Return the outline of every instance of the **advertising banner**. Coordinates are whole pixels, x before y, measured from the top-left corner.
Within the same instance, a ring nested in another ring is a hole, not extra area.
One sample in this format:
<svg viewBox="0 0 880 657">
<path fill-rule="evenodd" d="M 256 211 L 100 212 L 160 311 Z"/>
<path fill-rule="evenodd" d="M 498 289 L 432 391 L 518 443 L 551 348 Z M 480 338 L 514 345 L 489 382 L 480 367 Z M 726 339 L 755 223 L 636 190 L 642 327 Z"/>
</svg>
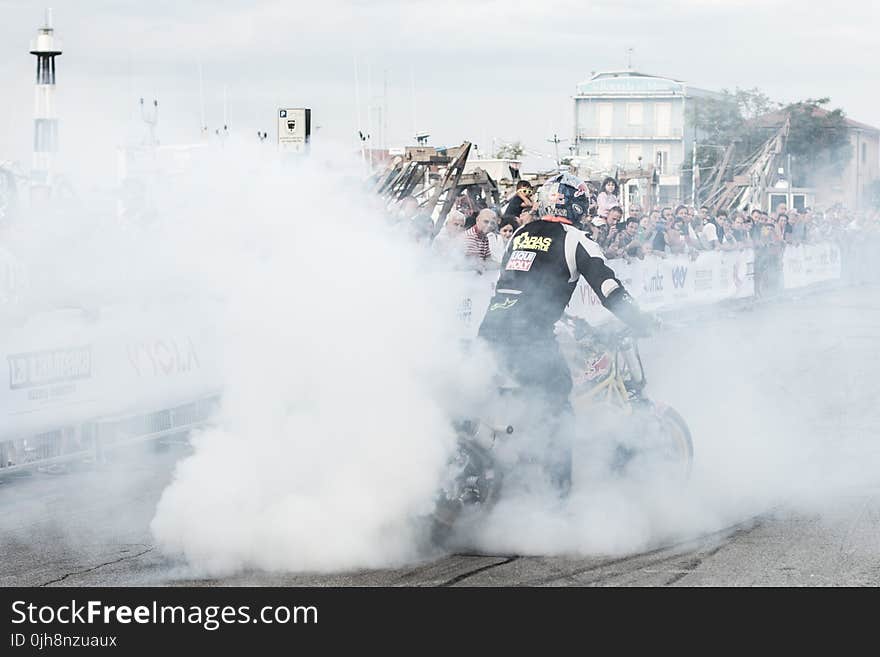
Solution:
<svg viewBox="0 0 880 657">
<path fill-rule="evenodd" d="M 827 242 L 815 244 L 791 245 L 786 246 L 783 256 L 783 284 L 785 289 L 792 289 L 816 283 L 840 278 L 841 272 L 841 258 L 839 246 L 833 243 Z"/>
<path fill-rule="evenodd" d="M 166 408 L 216 394 L 222 381 L 221 352 L 215 332 L 183 309 L 165 308 L 166 314 L 159 315 L 133 307 L 113 307 L 90 313 L 74 308 L 36 314 L 23 323 L 0 326 L 4 348 L 0 365 L 0 413 L 3 419 L 0 440 L 37 433 L 102 417 Z"/>
</svg>

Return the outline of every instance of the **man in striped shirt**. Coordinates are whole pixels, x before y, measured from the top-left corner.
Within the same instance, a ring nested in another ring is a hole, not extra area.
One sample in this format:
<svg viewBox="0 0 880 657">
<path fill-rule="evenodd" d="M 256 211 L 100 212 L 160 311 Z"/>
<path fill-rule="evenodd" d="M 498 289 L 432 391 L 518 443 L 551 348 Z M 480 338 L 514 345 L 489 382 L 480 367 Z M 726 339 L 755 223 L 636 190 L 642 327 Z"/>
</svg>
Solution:
<svg viewBox="0 0 880 657">
<path fill-rule="evenodd" d="M 488 237 L 488 233 L 491 232 L 493 224 L 497 224 L 497 214 L 492 210 L 487 208 L 480 211 L 476 218 L 476 223 L 464 233 L 463 239 L 465 256 L 469 259 L 476 260 L 477 265 L 482 268 L 490 259 L 490 249 Z"/>
</svg>

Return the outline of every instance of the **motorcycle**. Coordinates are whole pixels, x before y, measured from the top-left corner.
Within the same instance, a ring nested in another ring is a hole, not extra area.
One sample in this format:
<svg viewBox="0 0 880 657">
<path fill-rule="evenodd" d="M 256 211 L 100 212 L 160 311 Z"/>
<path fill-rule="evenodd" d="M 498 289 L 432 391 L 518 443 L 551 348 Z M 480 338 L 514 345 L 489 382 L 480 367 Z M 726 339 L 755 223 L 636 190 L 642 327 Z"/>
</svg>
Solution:
<svg viewBox="0 0 880 657">
<path fill-rule="evenodd" d="M 673 407 L 651 400 L 645 393 L 647 381 L 636 338 L 628 328 L 597 330 L 577 320 L 568 320 L 559 334 L 561 347 L 573 371 L 572 406 L 578 419 L 588 419 L 593 441 L 611 444 L 606 469 L 616 477 L 637 477 L 644 472 L 644 464 L 650 463 L 653 473 L 685 481 L 690 475 L 694 456 L 693 440 L 687 423 Z M 457 445 L 436 499 L 431 517 L 431 542 L 441 546 L 446 545 L 456 529 L 467 523 L 476 521 L 498 502 L 510 463 L 498 458 L 499 449 L 516 434 L 517 426 L 503 413 L 456 423 Z M 499 386 L 498 407 L 516 408 L 518 386 L 509 384 Z M 607 428 L 601 436 L 592 429 L 603 425 Z"/>
</svg>

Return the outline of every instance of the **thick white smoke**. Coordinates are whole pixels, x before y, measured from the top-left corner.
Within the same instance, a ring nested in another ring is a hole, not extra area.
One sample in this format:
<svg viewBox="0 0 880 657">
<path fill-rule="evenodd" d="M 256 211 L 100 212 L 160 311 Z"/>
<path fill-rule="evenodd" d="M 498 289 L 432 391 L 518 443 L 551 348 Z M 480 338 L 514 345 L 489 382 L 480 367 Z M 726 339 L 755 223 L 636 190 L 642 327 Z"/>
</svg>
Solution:
<svg viewBox="0 0 880 657">
<path fill-rule="evenodd" d="M 441 472 L 454 443 L 451 418 L 489 413 L 492 367 L 488 360 L 458 348 L 460 290 L 435 270 L 427 252 L 409 243 L 401 228 L 388 228 L 374 199 L 359 190 L 359 170 L 348 168 L 348 155 L 320 150 L 307 160 L 275 161 L 273 152 L 230 143 L 221 151 L 211 151 L 193 172 L 165 191 L 163 211 L 146 221 L 120 223 L 108 206 L 103 213 L 68 206 L 63 223 L 50 216 L 9 235 L 7 244 L 27 267 L 29 292 L 20 312 L 52 306 L 130 308 L 116 318 L 119 331 L 136 330 L 146 314 L 158 333 L 197 324 L 215 346 L 205 357 L 223 389 L 223 405 L 214 427 L 195 436 L 195 454 L 180 462 L 150 525 L 155 544 L 166 556 L 185 561 L 198 573 L 224 574 L 244 569 L 333 571 L 400 564 L 421 559 L 419 527 L 410 520 L 429 511 Z M 693 478 L 684 486 L 662 480 L 636 482 L 608 477 L 589 458 L 595 426 L 581 425 L 572 497 L 560 501 L 538 469 L 516 466 L 500 504 L 461 544 L 494 552 L 524 554 L 625 554 L 714 531 L 778 507 L 820 510 L 831 496 L 871 480 L 878 468 L 878 452 L 868 444 L 873 381 L 851 378 L 873 354 L 866 340 L 855 344 L 846 337 L 877 334 L 870 316 L 836 308 L 833 296 L 826 307 L 809 300 L 735 314 L 718 313 L 682 327 L 671 327 L 642 344 L 650 395 L 675 406 L 690 424 L 697 452 Z M 513 434 L 527 452 L 542 440 Z M 132 391 L 120 389 L 114 405 L 125 406 Z M 845 413 L 865 418 L 863 433 Z"/>
<path fill-rule="evenodd" d="M 197 568 L 220 573 L 242 568 L 327 570 L 388 564 L 414 558 L 417 542 L 410 520 L 429 511 L 444 464 L 454 443 L 450 414 L 487 389 L 487 370 L 458 353 L 454 294 L 436 285 L 427 251 L 409 243 L 404 225 L 390 229 L 353 176 L 314 159 L 274 171 L 243 173 L 239 182 L 220 175 L 221 183 L 195 205 L 202 214 L 208 207 L 211 220 L 197 223 L 211 235 L 212 249 L 196 256 L 224 303 L 217 325 L 223 347 L 225 396 L 218 426 L 197 436 L 195 455 L 180 464 L 174 480 L 161 499 L 152 528 L 160 548 L 171 554 L 181 554 Z"/>
<path fill-rule="evenodd" d="M 659 477 L 636 481 L 616 478 L 582 460 L 571 498 L 561 501 L 532 481 L 508 491 L 487 522 L 465 538 L 491 553 L 542 555 L 631 554 L 690 539 L 779 512 L 821 513 L 835 500 L 876 490 L 880 456 L 871 432 L 876 416 L 869 406 L 876 390 L 865 362 L 877 362 L 876 354 L 865 347 L 876 332 L 876 318 L 830 293 L 790 301 L 778 300 L 755 311 L 713 312 L 683 326 L 671 326 L 641 345 L 649 382 L 647 394 L 678 409 L 690 426 L 696 450 L 692 479 L 684 483 Z M 581 455 L 589 455 L 598 427 L 585 425 L 578 440 Z M 874 288 L 842 292 L 843 297 L 876 295 Z"/>
</svg>

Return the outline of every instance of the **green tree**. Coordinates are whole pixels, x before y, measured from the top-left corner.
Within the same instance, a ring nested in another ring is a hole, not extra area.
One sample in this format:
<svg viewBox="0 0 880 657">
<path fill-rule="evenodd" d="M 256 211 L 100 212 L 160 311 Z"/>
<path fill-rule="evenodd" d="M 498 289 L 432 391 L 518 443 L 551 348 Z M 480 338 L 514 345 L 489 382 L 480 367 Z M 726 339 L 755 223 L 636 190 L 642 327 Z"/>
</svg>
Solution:
<svg viewBox="0 0 880 657">
<path fill-rule="evenodd" d="M 773 101 L 757 88 L 737 90 L 732 93 L 723 89 L 720 98 L 702 99 L 689 107 L 686 118 L 690 127 L 696 130 L 698 142 L 706 147 L 698 147 L 697 163 L 705 183 L 711 169 L 723 156 L 725 147 L 734 143 L 732 163 L 741 162 L 778 130 L 785 116 L 790 116 L 790 130 L 785 153 L 792 156 L 795 177 L 793 181 L 796 186 L 809 186 L 817 184 L 832 171 L 838 171 L 844 167 L 852 155 L 843 109 L 828 110 L 829 98 L 808 99 L 785 105 Z M 772 112 L 778 112 L 779 121 L 770 123 L 758 119 Z"/>
<path fill-rule="evenodd" d="M 764 93 L 755 87 L 755 88 L 745 90 L 737 88 L 732 95 L 741 115 L 744 120 L 749 121 L 768 113 L 779 107 L 779 103 L 774 102 Z M 725 90 L 723 93 L 730 93 Z"/>
<path fill-rule="evenodd" d="M 495 157 L 499 159 L 517 159 L 524 153 L 524 147 L 520 141 L 515 141 L 515 142 L 503 144 L 495 153 Z"/>
<path fill-rule="evenodd" d="M 688 106 L 686 120 L 689 127 L 695 129 L 698 143 L 697 164 L 703 174 L 708 175 L 711 168 L 715 166 L 724 154 L 724 149 L 733 144 L 735 148 L 731 162 L 737 162 L 747 157 L 756 146 L 765 139 L 760 129 L 755 127 L 752 120 L 779 107 L 779 103 L 773 103 L 768 96 L 756 88 L 750 89 L 736 89 L 733 93 L 726 89 L 721 91 L 719 98 L 702 98 Z M 689 153 L 686 161 L 690 163 L 692 154 Z"/>
<path fill-rule="evenodd" d="M 845 116 L 842 109 L 827 110 L 824 106 L 828 105 L 830 98 L 820 98 L 801 101 L 786 106 L 783 111 L 790 116 L 790 130 L 786 145 L 786 151 L 794 157 L 797 163 L 794 183 L 798 185 L 814 185 L 818 183 L 832 171 L 836 172 L 842 170 L 852 156 L 852 149 L 849 139 Z"/>
</svg>

